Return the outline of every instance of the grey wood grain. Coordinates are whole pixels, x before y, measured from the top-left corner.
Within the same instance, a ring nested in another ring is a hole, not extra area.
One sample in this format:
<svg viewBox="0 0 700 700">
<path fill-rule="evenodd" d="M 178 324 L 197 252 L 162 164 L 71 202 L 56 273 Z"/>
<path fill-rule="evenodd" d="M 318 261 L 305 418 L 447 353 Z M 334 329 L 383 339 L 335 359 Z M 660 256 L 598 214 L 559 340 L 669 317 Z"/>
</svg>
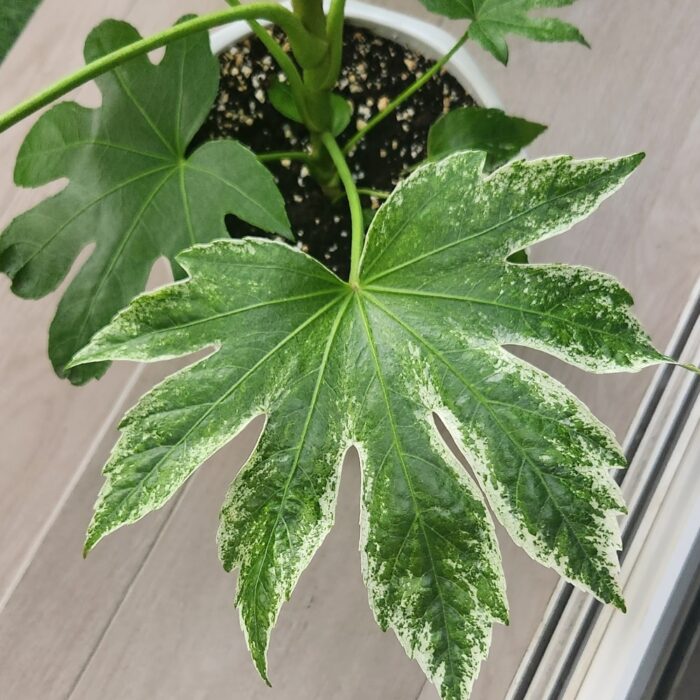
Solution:
<svg viewBox="0 0 700 700">
<path fill-rule="evenodd" d="M 8 279 L 0 278 L 0 375 L 2 379 L 2 400 L 0 404 L 0 434 L 3 446 L 0 461 L 0 610 L 21 576 L 58 507 L 69 495 L 77 474 L 83 469 L 94 442 L 134 368 L 120 367 L 102 381 L 79 390 L 55 377 L 46 354 L 48 328 L 61 292 L 36 302 L 21 300 L 11 294 Z M 62 75 L 70 66 L 80 66 L 83 37 L 102 14 L 94 5 L 79 12 L 77 3 L 67 12 L 65 2 L 46 0 L 0 67 L 0 110 L 4 110 Z M 29 124 L 23 123 L 0 135 L 0 229 L 16 215 L 44 197 L 39 191 L 19 190 L 12 185 L 12 168 L 18 148 Z M 114 12 L 127 11 L 136 0 L 115 0 Z M 95 89 L 88 85 L 81 95 L 95 102 Z M 53 184 L 42 192 L 56 191 Z"/>
<path fill-rule="evenodd" d="M 104 380 L 77 391 L 54 378 L 45 355 L 46 331 L 57 297 L 29 303 L 13 298 L 4 279 L 0 285 L 0 369 L 3 379 L 0 434 L 4 448 L 0 481 L 0 589 L 12 594 L 0 616 L 0 697 L 35 698 L 269 698 L 435 698 L 415 664 L 406 658 L 393 635 L 380 633 L 370 615 L 359 572 L 357 513 L 359 482 L 357 463 L 350 457 L 344 468 L 336 527 L 303 577 L 273 636 L 270 659 L 272 692 L 254 674 L 232 606 L 235 578 L 220 571 L 214 544 L 217 514 L 226 487 L 253 442 L 251 431 L 224 449 L 191 480 L 178 504 L 110 537 L 84 564 L 79 556 L 83 530 L 100 481 L 98 470 L 114 435 L 112 407 L 134 367 L 115 367 Z M 535 45 L 514 38 L 511 65 L 504 70 L 477 49 L 473 50 L 510 111 L 550 124 L 550 129 L 530 151 L 534 155 L 568 151 L 578 156 L 615 155 L 644 148 L 649 159 L 625 189 L 573 233 L 539 247 L 535 258 L 588 264 L 619 276 L 635 294 L 637 311 L 659 346 L 665 346 L 700 268 L 700 90 L 695 38 L 700 31 L 700 8 L 694 0 L 658 4 L 649 0 L 586 0 L 565 12 L 582 27 L 595 48 Z M 213 0 L 138 3 L 133 0 L 116 0 L 110 3 L 45 0 L 0 70 L 0 108 L 6 107 L 81 63 L 82 38 L 105 15 L 128 17 L 144 32 L 162 27 L 187 9 L 203 12 L 222 4 Z M 492 651 L 473 692 L 476 700 L 502 699 L 543 611 L 557 577 L 532 562 L 501 534 L 513 624 L 495 629 Z M 536 360 L 554 371 L 623 437 L 652 373 L 595 378 L 539 355 Z M 0 221 L 2 225 L 40 197 L 11 187 L 11 166 L 27 124 L 0 136 Z M 417 0 L 393 0 L 381 4 L 427 17 Z M 141 388 L 161 371 L 149 368 L 138 383 Z M 86 85 L 79 99 L 95 102 L 95 89 Z M 100 429 L 109 431 L 98 445 L 91 444 Z"/>
<path fill-rule="evenodd" d="M 408 660 L 394 635 L 382 633 L 372 619 L 360 573 L 359 540 L 359 466 L 354 455 L 346 460 L 342 475 L 335 527 L 301 579 L 290 602 L 283 607 L 273 635 L 269 657 L 272 690 L 260 680 L 248 656 L 232 602 L 236 578 L 223 572 L 218 562 L 214 534 L 223 495 L 239 464 L 244 442 L 238 440 L 220 453 L 193 480 L 191 489 L 165 529 L 163 538 L 149 559 L 71 697 L 83 700 L 99 697 L 106 700 L 152 698 L 238 698 L 252 700 L 301 698 L 311 700 L 354 700 L 360 693 L 369 698 L 416 698 L 425 680 L 417 665 Z"/>
<path fill-rule="evenodd" d="M 67 697 L 134 581 L 169 513 L 171 506 L 139 523 L 138 536 L 134 539 L 126 529 L 120 531 L 86 560 L 82 556 L 82 544 L 97 492 L 102 482 L 100 470 L 117 436 L 116 418 L 109 427 L 80 479 L 63 506 L 53 526 L 46 535 L 18 585 L 0 615 L 0 697 L 20 700 Z M 131 404 L 164 372 L 151 368 L 141 375 L 129 394 L 126 404 Z"/>
</svg>

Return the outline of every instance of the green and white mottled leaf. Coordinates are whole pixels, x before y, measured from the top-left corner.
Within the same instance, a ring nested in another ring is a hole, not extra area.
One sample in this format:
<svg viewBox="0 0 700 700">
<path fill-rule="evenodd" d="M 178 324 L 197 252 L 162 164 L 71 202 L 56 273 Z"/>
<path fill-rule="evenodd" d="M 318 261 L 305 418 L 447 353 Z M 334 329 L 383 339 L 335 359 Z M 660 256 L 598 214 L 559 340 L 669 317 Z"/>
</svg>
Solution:
<svg viewBox="0 0 700 700">
<path fill-rule="evenodd" d="M 372 221 L 365 244 L 360 285 L 354 288 L 297 249 L 264 240 L 221 241 L 193 248 L 177 256 L 189 279 L 135 299 L 77 355 L 72 364 L 120 359 L 153 361 L 212 347 L 211 355 L 171 377 L 144 396 L 123 420 L 121 437 L 105 469 L 106 479 L 88 535 L 87 550 L 111 531 L 163 505 L 202 462 L 232 438 L 253 415 L 265 414 L 268 420 L 254 455 L 234 480 L 221 512 L 219 550 L 226 569 L 240 568 L 236 601 L 255 664 L 267 680 L 266 654 L 271 630 L 285 600 L 332 525 L 341 463 L 348 446 L 356 445 L 362 462 L 361 531 L 362 566 L 372 609 L 381 628 L 393 629 L 409 655 L 417 660 L 445 700 L 465 700 L 487 650 L 493 621 L 507 621 L 505 586 L 487 501 L 510 535 L 535 558 L 606 602 L 625 607 L 616 577 L 619 536 L 615 516 L 625 508 L 609 470 L 625 463 L 614 436 L 560 383 L 506 351 L 504 344 L 538 348 L 592 372 L 633 371 L 668 359 L 655 350 L 630 312 L 631 298 L 614 279 L 582 267 L 509 263 L 511 253 L 571 228 L 623 184 L 642 156 L 578 161 L 565 157 L 515 162 L 487 175 L 484 152 L 460 152 L 421 167 L 394 191 Z M 448 452 L 435 427 L 434 415 L 441 417 L 470 460 L 476 483 Z"/>
<path fill-rule="evenodd" d="M 49 333 L 49 354 L 56 372 L 78 385 L 103 374 L 108 365 L 100 363 L 65 370 L 66 362 L 133 297 L 144 289 L 153 263 L 162 255 L 171 259 L 183 248 L 225 236 L 224 216 L 229 212 L 267 231 L 291 236 L 282 198 L 269 172 L 248 149 L 233 141 L 208 142 L 188 156 L 187 146 L 209 112 L 218 88 L 218 62 L 211 53 L 205 32 L 171 43 L 160 65 L 154 65 L 143 55 L 96 79 L 102 95 L 102 106 L 91 110 L 72 102 L 61 103 L 40 118 L 23 143 L 15 168 L 15 182 L 24 187 L 37 187 L 63 177 L 70 183 L 59 193 L 16 218 L 0 237 L 0 269 L 12 279 L 12 291 L 25 298 L 40 298 L 58 287 L 81 250 L 94 242 L 94 249 L 63 295 Z M 140 38 L 133 26 L 110 19 L 93 30 L 85 44 L 85 57 L 88 62 Z"/>
<path fill-rule="evenodd" d="M 481 150 L 487 153 L 486 168 L 491 170 L 502 165 L 520 153 L 520 151 L 546 130 L 546 126 L 517 117 L 508 116 L 500 109 L 474 107 L 466 107 L 453 110 L 442 116 L 431 126 L 428 136 L 428 159 L 439 160 L 457 151 L 472 150 Z"/>
<path fill-rule="evenodd" d="M 575 0 L 421 0 L 428 10 L 455 19 L 470 19 L 469 36 L 505 65 L 508 61 L 509 51 L 505 36 L 510 33 L 516 33 L 536 41 L 553 42 L 575 42 L 588 46 L 586 40 L 577 28 L 570 24 L 554 17 L 530 16 L 530 12 L 538 9 L 563 7 L 574 4 Z"/>
</svg>

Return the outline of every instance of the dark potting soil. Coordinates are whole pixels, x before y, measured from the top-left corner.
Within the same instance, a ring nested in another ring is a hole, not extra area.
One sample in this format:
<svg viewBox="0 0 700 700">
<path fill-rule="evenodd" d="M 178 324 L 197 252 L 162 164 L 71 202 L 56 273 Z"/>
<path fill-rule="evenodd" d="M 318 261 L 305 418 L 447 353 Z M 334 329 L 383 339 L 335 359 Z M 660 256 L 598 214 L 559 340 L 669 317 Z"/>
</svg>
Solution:
<svg viewBox="0 0 700 700">
<path fill-rule="evenodd" d="M 284 80 L 283 76 L 257 37 L 249 37 L 221 56 L 221 79 L 216 103 L 192 144 L 192 150 L 204 141 L 219 138 L 236 138 L 257 153 L 306 149 L 308 138 L 304 127 L 283 117 L 267 100 L 267 89 L 273 79 Z M 369 133 L 349 157 L 349 164 L 359 187 L 383 191 L 391 190 L 413 165 L 425 159 L 428 129 L 441 114 L 456 107 L 473 105 L 474 101 L 454 77 L 443 70 Z M 433 65 L 433 61 L 397 43 L 379 36 L 369 30 L 349 25 L 344 30 L 343 68 L 336 90 L 352 105 L 352 120 L 338 140 L 342 144 L 397 95 Z M 284 197 L 297 246 L 321 261 L 342 277 L 347 278 L 350 256 L 350 218 L 345 198 L 332 203 L 323 193 L 301 162 L 285 160 L 278 163 L 267 163 Z M 261 236 L 261 231 L 230 215 L 225 223 L 232 237 Z M 363 208 L 376 209 L 382 201 L 372 197 L 362 196 Z"/>
</svg>

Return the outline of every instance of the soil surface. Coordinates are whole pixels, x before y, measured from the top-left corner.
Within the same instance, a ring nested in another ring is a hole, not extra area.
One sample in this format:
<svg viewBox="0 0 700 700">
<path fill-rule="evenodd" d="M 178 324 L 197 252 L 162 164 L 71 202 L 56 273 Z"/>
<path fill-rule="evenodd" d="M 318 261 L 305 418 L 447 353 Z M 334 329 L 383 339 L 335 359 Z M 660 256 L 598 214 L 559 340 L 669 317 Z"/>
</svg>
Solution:
<svg viewBox="0 0 700 700">
<path fill-rule="evenodd" d="M 309 140 L 304 127 L 285 118 L 267 101 L 267 88 L 274 79 L 285 79 L 257 37 L 249 37 L 220 57 L 221 77 L 217 101 L 191 146 L 192 150 L 205 141 L 218 138 L 236 138 L 257 153 L 305 149 Z M 456 107 L 474 105 L 474 101 L 454 77 L 443 70 L 368 134 L 349 157 L 349 164 L 359 187 L 388 192 L 417 163 L 425 159 L 428 129 L 440 115 Z M 344 33 L 343 68 L 336 90 L 352 105 L 352 120 L 338 140 L 342 144 L 397 95 L 433 65 L 433 61 L 369 30 L 348 25 Z M 347 277 L 350 257 L 350 218 L 345 198 L 333 203 L 322 192 L 301 162 L 285 160 L 279 163 L 268 163 L 284 197 L 297 246 L 321 261 L 342 277 Z M 260 236 L 261 231 L 230 215 L 226 222 L 231 237 Z M 382 201 L 374 197 L 362 196 L 362 204 L 368 210 L 378 208 Z"/>
</svg>

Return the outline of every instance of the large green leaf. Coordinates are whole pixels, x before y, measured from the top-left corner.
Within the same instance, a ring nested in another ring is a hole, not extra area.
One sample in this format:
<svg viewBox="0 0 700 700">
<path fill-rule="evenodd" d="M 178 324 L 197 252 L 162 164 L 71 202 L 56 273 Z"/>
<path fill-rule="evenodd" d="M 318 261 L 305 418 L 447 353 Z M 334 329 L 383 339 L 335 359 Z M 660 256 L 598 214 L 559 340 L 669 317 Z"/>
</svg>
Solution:
<svg viewBox="0 0 700 700">
<path fill-rule="evenodd" d="M 269 172 L 241 145 L 230 140 L 205 144 L 187 158 L 186 148 L 211 108 L 218 86 L 218 63 L 211 53 L 206 32 L 170 44 L 162 62 L 155 67 L 145 56 L 135 59 L 96 79 L 103 97 L 100 109 L 88 109 L 70 101 L 54 107 L 37 122 L 23 144 L 15 167 L 15 182 L 32 188 L 63 177 L 70 183 L 59 193 L 15 219 L 0 238 L 0 269 L 13 279 L 12 291 L 26 298 L 39 298 L 57 287 L 80 251 L 92 242 L 96 246 L 62 297 L 50 330 L 49 353 L 56 372 L 79 384 L 104 373 L 107 365 L 100 363 L 65 371 L 65 364 L 95 333 L 144 288 L 153 263 L 160 255 L 174 260 L 175 254 L 193 244 L 226 236 L 224 217 L 230 212 L 267 231 L 289 236 L 289 226 L 281 197 Z M 135 29 L 126 23 L 109 20 L 99 25 L 86 40 L 85 57 L 88 62 L 140 38 Z"/>
<path fill-rule="evenodd" d="M 222 511 L 218 542 L 225 568 L 240 567 L 236 600 L 255 663 L 265 678 L 268 637 L 283 603 L 333 523 L 340 464 L 348 446 L 357 445 L 363 470 L 361 540 L 363 571 L 375 617 L 383 629 L 391 628 L 447 700 L 465 699 L 488 647 L 493 620 L 507 620 L 503 578 L 493 529 L 481 492 L 512 537 L 537 559 L 607 602 L 624 607 L 616 577 L 619 537 L 614 515 L 625 508 L 608 470 L 625 464 L 613 436 L 563 385 L 503 349 L 504 344 L 538 348 L 585 369 L 603 372 L 638 369 L 667 359 L 655 350 L 629 311 L 631 297 L 614 279 L 585 268 L 560 265 L 515 265 L 505 261 L 512 252 L 569 229 L 621 185 L 642 157 L 577 162 L 567 157 L 515 162 L 486 176 L 483 153 L 461 152 L 421 167 L 381 206 L 367 234 L 360 285 L 354 288 L 306 255 L 283 244 L 254 239 L 216 242 L 190 249 L 177 257 L 190 279 L 138 298 L 77 355 L 73 364 L 118 359 L 157 360 L 213 347 L 211 355 L 173 376 L 144 396 L 122 421 L 122 436 L 105 469 L 106 478 L 87 537 L 87 550 L 109 532 L 163 505 L 193 471 L 256 414 L 265 413 L 268 421 L 255 454 L 233 482 Z M 446 450 L 433 423 L 438 414 L 469 458 L 479 488 Z"/>
<path fill-rule="evenodd" d="M 574 41 L 587 46 L 586 40 L 577 28 L 568 23 L 553 17 L 533 17 L 529 15 L 532 10 L 561 7 L 572 5 L 576 0 L 421 0 L 427 9 L 451 18 L 472 20 L 469 31 L 470 38 L 478 42 L 501 62 L 507 64 L 509 52 L 505 37 L 509 33 L 517 33 L 535 41 L 554 42 Z"/>
</svg>

